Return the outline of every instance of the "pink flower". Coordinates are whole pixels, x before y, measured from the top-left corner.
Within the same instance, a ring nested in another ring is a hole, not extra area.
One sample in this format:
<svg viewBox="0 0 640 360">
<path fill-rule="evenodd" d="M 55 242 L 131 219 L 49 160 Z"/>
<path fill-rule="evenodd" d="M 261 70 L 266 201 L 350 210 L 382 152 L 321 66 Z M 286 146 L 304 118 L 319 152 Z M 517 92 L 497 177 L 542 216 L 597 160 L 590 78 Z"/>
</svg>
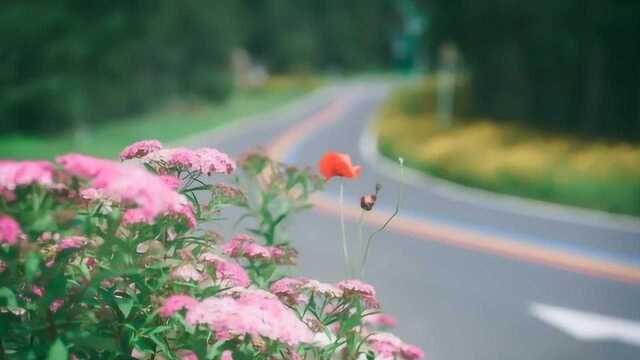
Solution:
<svg viewBox="0 0 640 360">
<path fill-rule="evenodd" d="M 224 282 L 229 283 L 234 286 L 247 287 L 250 285 L 250 280 L 246 272 L 243 267 L 236 263 L 229 261 L 221 262 L 216 264 L 216 275 L 217 279 Z"/>
<path fill-rule="evenodd" d="M 197 225 L 197 221 L 195 217 L 194 210 L 193 206 L 189 203 L 185 202 L 185 203 L 175 205 L 171 209 L 166 215 L 170 216 L 174 216 L 185 221 L 188 228 L 195 229 Z"/>
<path fill-rule="evenodd" d="M 424 357 L 424 352 L 418 347 L 414 345 L 406 344 L 405 345 L 402 349 L 401 352 L 403 358 L 409 360 L 415 360 L 420 359 Z"/>
<path fill-rule="evenodd" d="M 40 240 L 44 242 L 46 242 L 50 240 L 54 239 L 54 234 L 50 232 L 46 231 L 48 232 L 43 232 L 40 237 Z"/>
<path fill-rule="evenodd" d="M 237 257 L 241 256 L 243 248 L 245 243 L 253 241 L 250 236 L 243 234 L 237 234 L 227 243 L 223 244 L 221 247 L 221 251 L 225 254 L 233 257 Z"/>
<path fill-rule="evenodd" d="M 12 218 L 6 215 L 0 214 L 0 244 L 6 243 L 10 245 L 14 245 L 17 241 L 22 231 L 18 223 Z"/>
<path fill-rule="evenodd" d="M 370 285 L 362 282 L 358 280 L 344 280 L 337 283 L 337 287 L 341 289 L 346 293 L 352 293 L 357 294 L 363 296 L 370 296 L 375 297 L 375 289 Z"/>
<path fill-rule="evenodd" d="M 164 149 L 153 152 L 147 155 L 142 158 L 144 162 L 158 169 L 165 168 L 174 168 L 180 170 L 190 170 L 194 165 L 196 161 L 195 156 L 191 150 L 186 148 L 173 148 L 169 149 Z"/>
<path fill-rule="evenodd" d="M 376 297 L 375 290 L 371 285 L 362 282 L 358 280 L 344 280 L 339 282 L 336 286 L 343 291 L 344 295 L 348 296 L 353 295 L 360 297 L 364 301 L 367 306 L 371 308 L 375 308 L 379 307 L 379 303 Z"/>
<path fill-rule="evenodd" d="M 101 200 L 105 198 L 103 191 L 99 189 L 91 188 L 88 188 L 80 190 L 80 197 L 88 201 Z"/>
<path fill-rule="evenodd" d="M 265 246 L 258 244 L 250 237 L 244 234 L 238 234 L 231 239 L 231 241 L 221 246 L 221 250 L 223 253 L 232 257 L 244 257 L 253 260 L 272 261 L 279 261 L 289 254 L 279 248 L 274 246 Z"/>
<path fill-rule="evenodd" d="M 302 288 L 309 280 L 305 278 L 284 277 L 284 278 L 278 280 L 271 284 L 270 289 L 271 292 L 279 297 L 284 301 L 289 304 L 299 304 L 304 302 L 304 297 L 301 293 Z"/>
<path fill-rule="evenodd" d="M 314 280 L 310 280 L 302 286 L 303 289 L 307 289 L 312 291 L 312 292 L 320 294 L 329 297 L 337 298 L 343 296 L 343 291 L 335 286 Z"/>
<path fill-rule="evenodd" d="M 181 180 L 177 177 L 170 175 L 159 175 L 160 179 L 170 188 L 173 190 L 175 190 L 179 189 L 182 185 L 182 180 Z"/>
<path fill-rule="evenodd" d="M 14 192 L 7 189 L 1 188 L 0 189 L 0 198 L 4 198 L 6 201 L 10 202 L 15 200 L 16 198 L 15 194 Z"/>
<path fill-rule="evenodd" d="M 70 236 L 61 240 L 59 244 L 58 245 L 58 251 L 61 251 L 65 249 L 75 248 L 79 248 L 83 247 L 86 243 L 87 242 L 87 238 L 83 236 Z"/>
<path fill-rule="evenodd" d="M 179 311 L 183 309 L 190 310 L 195 307 L 198 303 L 198 301 L 190 296 L 184 295 L 172 295 L 165 300 L 159 311 L 160 316 L 165 317 L 169 317 Z"/>
<path fill-rule="evenodd" d="M 199 171 L 204 174 L 210 175 L 213 173 L 230 174 L 235 170 L 236 166 L 235 162 L 226 154 L 211 148 L 202 148 L 195 151 L 195 155 L 197 159 Z"/>
<path fill-rule="evenodd" d="M 0 192 L 5 196 L 11 198 L 16 187 L 29 185 L 35 183 L 47 186 L 52 185 L 54 170 L 52 164 L 46 161 L 16 161 L 0 160 Z"/>
<path fill-rule="evenodd" d="M 123 214 L 121 221 L 123 226 L 127 226 L 146 223 L 151 223 L 153 219 L 149 219 L 141 209 L 127 209 Z"/>
<path fill-rule="evenodd" d="M 363 318 L 363 323 L 370 326 L 377 327 L 395 327 L 397 323 L 396 319 L 390 315 L 382 313 L 377 313 L 375 314 L 368 315 Z"/>
<path fill-rule="evenodd" d="M 198 360 L 198 358 L 196 354 L 193 351 L 189 350 L 181 349 L 176 351 L 176 354 L 180 360 Z"/>
<path fill-rule="evenodd" d="M 44 296 L 44 292 L 45 293 L 43 288 L 35 285 L 32 285 L 31 290 L 32 293 L 37 296 L 40 297 Z"/>
<path fill-rule="evenodd" d="M 102 191 L 107 198 L 124 203 L 136 205 L 144 219 L 151 220 L 158 216 L 182 210 L 187 201 L 184 197 L 170 188 L 157 176 L 135 166 L 121 164 L 113 161 L 76 154 L 69 154 L 56 159 L 67 171 L 73 175 L 89 179 L 93 187 Z"/>
<path fill-rule="evenodd" d="M 242 266 L 232 261 L 223 258 L 215 254 L 206 251 L 199 256 L 199 260 L 212 264 L 215 268 L 216 272 L 216 279 L 221 282 L 233 286 L 248 287 L 251 283 L 248 275 Z"/>
<path fill-rule="evenodd" d="M 137 359 L 146 359 L 151 355 L 147 353 L 142 351 L 137 348 L 134 348 L 130 354 L 132 358 Z"/>
<path fill-rule="evenodd" d="M 374 333 L 368 337 L 367 342 L 376 355 L 384 359 L 393 359 L 399 357 L 406 360 L 416 360 L 422 358 L 424 355 L 421 349 L 413 345 L 410 345 L 405 343 L 394 335 L 389 333 L 382 332 L 378 333 Z"/>
<path fill-rule="evenodd" d="M 222 257 L 215 254 L 211 252 L 202 252 L 198 258 L 201 262 L 202 261 L 216 265 L 215 264 L 218 262 L 224 262 L 229 261 Z"/>
<path fill-rule="evenodd" d="M 120 159 L 123 160 L 135 158 L 140 158 L 152 152 L 162 149 L 162 144 L 157 140 L 144 140 L 135 142 L 125 148 L 120 154 Z"/>
<path fill-rule="evenodd" d="M 221 355 L 220 360 L 233 360 L 232 352 L 229 350 L 225 350 Z"/>
<path fill-rule="evenodd" d="M 90 179 L 98 175 L 102 171 L 110 167 L 111 163 L 109 160 L 96 158 L 85 155 L 73 153 L 70 153 L 56 158 L 56 162 L 62 166 L 66 171 L 75 176 L 86 178 Z"/>
<path fill-rule="evenodd" d="M 50 311 L 54 313 L 58 311 L 64 304 L 64 299 L 56 299 L 51 303 L 49 307 Z"/>
<path fill-rule="evenodd" d="M 253 339 L 262 336 L 294 347 L 301 342 L 307 343 L 312 341 L 313 334 L 294 312 L 283 304 L 274 295 L 262 290 L 252 289 L 242 289 L 225 292 L 224 297 L 209 297 L 187 312 L 186 321 L 191 325 L 205 324 L 216 333 L 217 340 L 250 335 Z"/>
<path fill-rule="evenodd" d="M 173 269 L 171 273 L 172 278 L 181 280 L 186 281 L 195 281 L 197 282 L 203 280 L 203 275 L 191 264 L 183 264 Z"/>
<path fill-rule="evenodd" d="M 157 168 L 173 168 L 179 170 L 185 170 L 210 175 L 214 173 L 229 174 L 233 172 L 236 166 L 234 161 L 226 154 L 211 148 L 203 148 L 195 150 L 191 150 L 187 148 L 173 148 L 171 149 L 164 149 L 150 153 L 143 158 L 144 161 Z"/>
</svg>

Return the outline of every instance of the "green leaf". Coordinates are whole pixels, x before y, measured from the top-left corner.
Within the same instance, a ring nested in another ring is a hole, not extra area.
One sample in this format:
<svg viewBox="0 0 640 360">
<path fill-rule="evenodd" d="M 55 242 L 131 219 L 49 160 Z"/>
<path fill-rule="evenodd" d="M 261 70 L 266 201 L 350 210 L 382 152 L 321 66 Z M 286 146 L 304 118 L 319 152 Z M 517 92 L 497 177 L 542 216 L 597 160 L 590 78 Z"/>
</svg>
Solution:
<svg viewBox="0 0 640 360">
<path fill-rule="evenodd" d="M 344 331 L 345 333 L 354 327 L 360 324 L 361 320 L 361 315 L 357 312 L 352 315 L 342 322 L 341 327 L 341 332 Z"/>
<path fill-rule="evenodd" d="M 25 264 L 25 275 L 28 281 L 31 282 L 34 280 L 39 271 L 40 257 L 37 253 L 33 252 L 27 253 Z"/>
<path fill-rule="evenodd" d="M 261 269 L 260 273 L 262 277 L 265 281 L 269 281 L 273 275 L 277 268 L 278 267 L 274 264 L 270 264 Z"/>
<path fill-rule="evenodd" d="M 13 291 L 10 289 L 6 287 L 2 287 L 1 289 L 0 287 L 0 298 L 4 298 L 6 301 L 6 306 L 11 309 L 12 308 L 16 308 L 17 306 L 17 302 L 16 297 Z"/>
<path fill-rule="evenodd" d="M 68 351 L 62 340 L 58 338 L 50 348 L 48 354 L 47 359 L 50 360 L 59 360 L 68 359 Z"/>
<path fill-rule="evenodd" d="M 171 329 L 171 327 L 169 326 L 160 326 L 153 328 L 154 329 L 149 332 L 148 331 L 148 335 L 152 335 L 160 333 Z"/>
<path fill-rule="evenodd" d="M 163 352 L 167 354 L 170 353 L 170 352 L 165 343 L 159 338 L 155 335 L 149 335 L 149 337 L 162 351 Z"/>
<path fill-rule="evenodd" d="M 121 298 L 123 299 L 116 298 L 116 302 L 119 309 L 122 314 L 124 319 L 128 318 L 134 304 L 134 303 L 133 299 L 129 298 Z"/>
</svg>

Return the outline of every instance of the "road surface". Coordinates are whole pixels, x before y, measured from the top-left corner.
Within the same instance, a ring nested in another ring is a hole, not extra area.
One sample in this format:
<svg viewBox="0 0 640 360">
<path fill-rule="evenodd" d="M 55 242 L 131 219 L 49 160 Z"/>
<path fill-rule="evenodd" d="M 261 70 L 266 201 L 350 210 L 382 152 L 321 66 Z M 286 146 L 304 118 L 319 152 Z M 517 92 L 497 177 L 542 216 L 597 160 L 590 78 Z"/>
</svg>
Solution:
<svg viewBox="0 0 640 360">
<path fill-rule="evenodd" d="M 429 360 L 468 359 L 640 359 L 640 224 L 633 221 L 619 222 L 600 217 L 554 215 L 554 208 L 537 207 L 497 206 L 491 197 L 479 198 L 452 187 L 450 193 L 413 181 L 405 185 L 406 197 L 397 220 L 375 240 L 366 269 L 365 280 L 376 287 L 385 311 L 395 316 L 400 323 L 394 332 L 408 342 L 422 346 Z M 358 180 L 345 182 L 349 234 L 355 242 L 358 199 L 363 192 L 371 192 L 377 182 L 383 185 L 374 213 L 368 217 L 367 231 L 372 231 L 394 206 L 400 185 L 397 169 L 381 163 L 380 159 L 363 157 L 362 140 L 368 125 L 390 88 L 387 82 L 365 82 L 336 85 L 321 90 L 275 114 L 263 114 L 260 121 L 244 122 L 238 127 L 190 139 L 190 144 L 214 146 L 235 156 L 258 145 L 266 146 L 273 155 L 291 164 L 314 166 L 325 151 L 334 150 L 350 154 L 355 164 L 363 164 L 363 174 Z M 300 253 L 299 263 L 301 274 L 325 281 L 336 281 L 345 278 L 337 213 L 338 181 L 332 181 L 316 200 L 319 208 L 299 216 L 289 229 L 290 236 Z"/>
</svg>

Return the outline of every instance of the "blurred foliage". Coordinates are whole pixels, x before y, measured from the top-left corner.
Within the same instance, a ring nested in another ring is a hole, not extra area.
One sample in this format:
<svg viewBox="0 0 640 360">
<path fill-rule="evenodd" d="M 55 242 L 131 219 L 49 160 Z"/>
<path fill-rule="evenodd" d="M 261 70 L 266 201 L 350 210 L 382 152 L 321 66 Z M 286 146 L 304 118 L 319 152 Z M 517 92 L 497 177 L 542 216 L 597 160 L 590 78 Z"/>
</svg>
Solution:
<svg viewBox="0 0 640 360">
<path fill-rule="evenodd" d="M 475 99 L 474 108 L 477 116 L 486 116 L 509 122 L 517 121 L 545 129 L 575 133 L 596 137 L 640 139 L 640 1 L 566 0 L 516 1 L 502 0 L 473 1 L 469 0 L 420 0 L 431 16 L 431 24 L 428 38 L 433 55 L 444 42 L 454 42 L 460 48 L 467 67 L 472 75 Z"/>
<path fill-rule="evenodd" d="M 220 100 L 226 98 L 233 89 L 229 69 L 230 52 L 235 48 L 245 48 L 259 63 L 276 72 L 324 69 L 351 70 L 383 66 L 387 63 L 389 34 L 392 28 L 395 1 L 389 0 L 371 2 L 364 0 L 344 1 L 278 0 L 193 0 L 83 1 L 79 0 L 39 1 L 5 0 L 0 13 L 0 122 L 0 132 L 52 132 L 71 127 L 83 127 L 121 116 L 138 113 L 176 96 Z"/>
<path fill-rule="evenodd" d="M 377 126 L 381 151 L 392 158 L 403 156 L 409 165 L 433 174 L 465 184 L 517 195 L 628 214 L 640 215 L 640 143 L 606 140 L 594 141 L 566 135 L 553 134 L 532 129 L 516 123 L 501 124 L 493 119 L 456 117 L 452 129 L 439 130 L 434 107 L 417 112 L 403 106 L 417 101 L 406 98 L 417 97 L 426 103 L 435 104 L 435 93 L 429 80 L 419 87 L 402 89 L 391 98 L 384 108 Z"/>
<path fill-rule="evenodd" d="M 419 78 L 417 86 L 402 86 L 395 89 L 394 96 L 389 98 L 387 107 L 396 109 L 410 116 L 416 116 L 434 112 L 437 107 L 437 99 L 438 83 L 436 77 Z M 452 110 L 457 116 L 467 116 L 472 114 L 472 94 L 468 76 L 462 75 L 457 77 L 451 90 L 455 98 Z"/>
<path fill-rule="evenodd" d="M 175 100 L 143 114 L 122 117 L 114 122 L 101 122 L 94 124 L 90 131 L 81 131 L 77 129 L 63 131 L 59 133 L 45 135 L 33 134 L 0 134 L 0 157 L 16 159 L 52 158 L 70 152 L 80 152 L 96 156 L 112 158 L 126 145 L 143 138 L 154 138 L 166 142 L 175 141 L 197 133 L 207 131 L 254 114 L 267 112 L 313 89 L 322 83 L 321 79 L 305 76 L 277 76 L 269 79 L 262 86 L 237 92 L 227 100 L 221 103 L 211 103 L 206 101 L 188 100 Z"/>
</svg>

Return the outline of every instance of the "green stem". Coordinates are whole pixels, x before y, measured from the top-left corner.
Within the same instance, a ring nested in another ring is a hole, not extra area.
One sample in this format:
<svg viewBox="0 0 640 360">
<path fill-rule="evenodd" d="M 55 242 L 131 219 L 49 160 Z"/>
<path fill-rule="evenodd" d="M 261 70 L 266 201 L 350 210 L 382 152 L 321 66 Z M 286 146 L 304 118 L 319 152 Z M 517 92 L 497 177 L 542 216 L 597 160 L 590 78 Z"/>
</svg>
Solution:
<svg viewBox="0 0 640 360">
<path fill-rule="evenodd" d="M 3 341 L 1 337 L 0 339 L 0 359 L 3 360 L 7 358 L 5 350 L 3 345 Z"/>
<path fill-rule="evenodd" d="M 364 223 L 363 225 L 365 211 L 361 208 L 360 215 L 358 225 L 358 235 L 359 243 L 358 247 L 360 255 L 361 253 L 362 255 L 364 250 L 363 235 L 363 229 Z M 354 273 L 362 273 L 362 270 L 364 266 L 364 260 L 363 258 L 361 262 L 359 268 L 356 268 Z"/>
<path fill-rule="evenodd" d="M 340 182 L 340 190 L 339 203 L 340 219 L 342 239 L 343 250 L 343 254 L 345 259 L 345 264 L 347 273 L 347 277 L 351 276 L 350 272 L 351 272 L 349 257 L 347 242 L 345 223 L 344 210 L 344 187 L 342 182 Z"/>
<path fill-rule="evenodd" d="M 179 192 L 183 193 L 192 192 L 202 190 L 208 190 L 212 187 L 209 185 L 202 185 L 200 186 L 193 187 L 186 189 L 184 189 Z"/>
</svg>

